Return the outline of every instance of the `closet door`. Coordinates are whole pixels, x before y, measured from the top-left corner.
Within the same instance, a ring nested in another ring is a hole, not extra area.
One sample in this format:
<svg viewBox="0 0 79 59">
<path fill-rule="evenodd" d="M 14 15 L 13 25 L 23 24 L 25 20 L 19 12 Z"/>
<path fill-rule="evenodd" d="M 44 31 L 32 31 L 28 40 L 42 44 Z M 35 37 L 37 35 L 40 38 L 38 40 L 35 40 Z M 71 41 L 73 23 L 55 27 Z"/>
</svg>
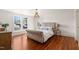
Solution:
<svg viewBox="0 0 79 59">
<path fill-rule="evenodd" d="M 78 47 L 79 45 L 79 10 L 77 10 L 76 13 L 76 18 L 77 16 L 76 21 L 76 35 L 78 42 Z"/>
</svg>

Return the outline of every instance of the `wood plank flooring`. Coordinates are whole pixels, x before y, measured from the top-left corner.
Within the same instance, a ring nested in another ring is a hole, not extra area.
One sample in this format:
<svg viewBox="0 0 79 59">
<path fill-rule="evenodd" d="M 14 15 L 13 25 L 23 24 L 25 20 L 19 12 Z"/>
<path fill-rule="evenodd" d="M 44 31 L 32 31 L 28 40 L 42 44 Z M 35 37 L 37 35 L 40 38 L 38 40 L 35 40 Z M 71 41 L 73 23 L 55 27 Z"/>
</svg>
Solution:
<svg viewBox="0 0 79 59">
<path fill-rule="evenodd" d="M 15 40 L 16 39 L 12 40 L 15 42 L 11 45 L 15 46 L 11 49 L 20 50 L 78 50 L 78 48 L 76 40 L 74 40 L 74 38 L 62 36 L 54 36 L 52 37 L 46 42 L 42 44 L 33 40 L 28 38 L 23 40 L 23 41 L 17 39 Z M 23 43 L 24 41 L 24 45 Z M 18 42 L 19 42 L 19 43 L 18 44 Z M 15 43 L 17 44 L 14 44 Z M 17 45 L 18 45 L 18 46 L 17 47 Z M 20 48 L 19 49 L 19 47 L 20 47 Z"/>
</svg>

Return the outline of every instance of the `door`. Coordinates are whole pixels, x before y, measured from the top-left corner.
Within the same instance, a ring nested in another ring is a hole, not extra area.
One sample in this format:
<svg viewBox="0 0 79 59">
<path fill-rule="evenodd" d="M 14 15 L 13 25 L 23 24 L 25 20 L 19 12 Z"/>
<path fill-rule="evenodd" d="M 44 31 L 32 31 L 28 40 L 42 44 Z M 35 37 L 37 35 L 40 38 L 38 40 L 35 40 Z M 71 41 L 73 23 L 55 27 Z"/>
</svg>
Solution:
<svg viewBox="0 0 79 59">
<path fill-rule="evenodd" d="M 78 41 L 78 47 L 79 45 L 79 9 L 77 9 L 76 14 L 76 18 L 77 16 L 76 21 L 76 37 Z"/>
</svg>

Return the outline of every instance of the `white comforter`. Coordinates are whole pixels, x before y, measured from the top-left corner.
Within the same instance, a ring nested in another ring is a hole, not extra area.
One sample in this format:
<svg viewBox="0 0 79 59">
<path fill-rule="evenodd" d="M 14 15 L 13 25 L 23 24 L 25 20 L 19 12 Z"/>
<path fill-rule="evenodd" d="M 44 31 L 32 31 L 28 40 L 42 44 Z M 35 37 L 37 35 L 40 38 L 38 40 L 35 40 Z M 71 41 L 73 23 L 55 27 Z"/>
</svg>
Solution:
<svg viewBox="0 0 79 59">
<path fill-rule="evenodd" d="M 27 36 L 32 39 L 34 40 L 42 43 L 47 41 L 48 39 L 54 35 L 53 30 L 50 28 L 39 28 L 41 29 L 31 30 L 27 30 Z"/>
<path fill-rule="evenodd" d="M 50 37 L 54 35 L 53 30 L 49 29 L 48 30 L 44 29 L 39 29 L 39 31 L 43 32 L 44 42 L 46 42 Z"/>
</svg>

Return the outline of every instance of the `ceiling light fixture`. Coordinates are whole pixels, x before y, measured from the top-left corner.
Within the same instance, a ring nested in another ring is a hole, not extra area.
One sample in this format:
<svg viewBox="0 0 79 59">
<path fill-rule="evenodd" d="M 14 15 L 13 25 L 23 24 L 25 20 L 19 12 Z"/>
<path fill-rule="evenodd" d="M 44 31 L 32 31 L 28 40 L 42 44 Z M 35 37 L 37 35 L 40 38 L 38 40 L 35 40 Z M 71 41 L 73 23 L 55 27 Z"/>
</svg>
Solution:
<svg viewBox="0 0 79 59">
<path fill-rule="evenodd" d="M 35 9 L 34 19 L 35 18 L 39 17 L 38 18 L 40 17 L 38 13 L 38 9 Z"/>
</svg>

